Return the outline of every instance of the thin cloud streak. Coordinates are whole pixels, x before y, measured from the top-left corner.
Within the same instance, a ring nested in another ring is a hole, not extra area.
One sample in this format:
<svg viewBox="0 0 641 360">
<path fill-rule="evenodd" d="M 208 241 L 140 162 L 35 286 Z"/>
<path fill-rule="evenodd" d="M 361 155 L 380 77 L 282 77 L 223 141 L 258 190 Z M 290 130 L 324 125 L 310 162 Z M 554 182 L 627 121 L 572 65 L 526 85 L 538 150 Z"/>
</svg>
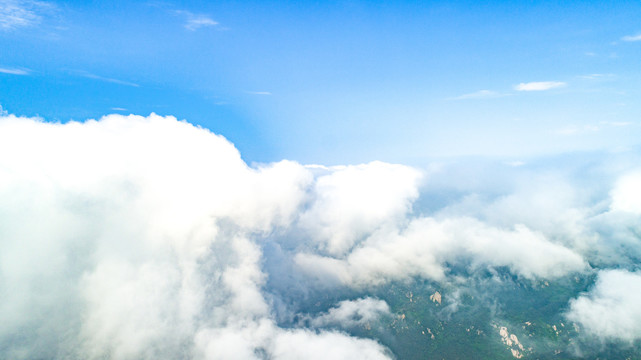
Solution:
<svg viewBox="0 0 641 360">
<path fill-rule="evenodd" d="M 633 123 L 629 121 L 601 121 L 600 124 L 604 125 L 608 125 L 614 127 L 620 127 L 632 125 Z"/>
<path fill-rule="evenodd" d="M 581 75 L 577 78 L 588 80 L 610 80 L 616 78 L 616 74 L 600 74 L 597 73 L 593 74 Z"/>
<path fill-rule="evenodd" d="M 557 129 L 554 133 L 557 135 L 571 135 L 589 133 L 594 133 L 603 130 L 614 128 L 620 128 L 630 126 L 634 124 L 629 121 L 600 121 L 598 125 L 592 124 L 586 124 L 582 126 L 575 125 L 571 125 L 561 128 Z"/>
<path fill-rule="evenodd" d="M 117 79 L 100 76 L 95 74 L 84 71 L 76 71 L 75 74 L 79 76 L 91 79 L 93 79 L 116 84 L 134 87 L 138 87 L 141 85 L 134 83 Z"/>
<path fill-rule="evenodd" d="M 462 95 L 450 98 L 447 100 L 457 100 L 478 99 L 485 99 L 503 97 L 510 95 L 511 94 L 505 94 L 490 90 L 481 90 L 476 92 Z"/>
<path fill-rule="evenodd" d="M 30 71 L 25 69 L 20 69 L 4 68 L 0 68 L 0 73 L 15 75 L 29 75 L 30 73 Z"/>
<path fill-rule="evenodd" d="M 186 18 L 186 22 L 184 25 L 185 29 L 191 31 L 195 31 L 201 28 L 206 27 L 210 27 L 219 25 L 219 23 L 211 18 L 209 15 L 203 14 L 196 14 L 186 10 L 175 10 L 174 13 L 178 15 Z"/>
<path fill-rule="evenodd" d="M 558 129 L 554 132 L 557 135 L 573 135 L 583 133 L 587 133 L 596 132 L 601 130 L 599 126 L 593 125 L 576 126 L 572 125 L 573 126 L 568 126 Z"/>
<path fill-rule="evenodd" d="M 536 82 L 520 83 L 513 88 L 518 91 L 543 91 L 563 87 L 567 85 L 565 82 L 553 81 L 544 81 L 540 82 Z"/>
<path fill-rule="evenodd" d="M 186 29 L 191 31 L 195 31 L 201 27 L 214 26 L 218 25 L 218 22 L 215 21 L 208 17 L 200 15 L 194 18 L 188 20 L 185 26 Z"/>
<path fill-rule="evenodd" d="M 248 91 L 245 93 L 255 95 L 268 95 L 266 96 L 272 95 L 272 93 L 267 91 Z"/>
<path fill-rule="evenodd" d="M 631 35 L 625 36 L 620 39 L 623 41 L 630 42 L 634 42 L 641 41 L 641 34 L 636 34 L 638 35 Z"/>
</svg>

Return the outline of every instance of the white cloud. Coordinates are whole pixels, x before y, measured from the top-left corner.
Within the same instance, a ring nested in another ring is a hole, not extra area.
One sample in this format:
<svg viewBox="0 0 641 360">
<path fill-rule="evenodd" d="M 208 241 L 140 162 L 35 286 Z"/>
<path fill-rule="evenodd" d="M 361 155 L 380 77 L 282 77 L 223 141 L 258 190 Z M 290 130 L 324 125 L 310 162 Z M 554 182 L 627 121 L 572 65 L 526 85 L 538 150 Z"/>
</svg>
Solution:
<svg viewBox="0 0 641 360">
<path fill-rule="evenodd" d="M 537 82 L 521 83 L 515 86 L 515 90 L 520 91 L 543 91 L 566 86 L 567 84 L 565 82 L 553 81 L 544 81 L 542 82 Z"/>
<path fill-rule="evenodd" d="M 301 359 L 318 360 L 334 359 L 339 360 L 350 360 L 354 359 L 375 360 L 391 359 L 392 357 L 386 349 L 379 344 L 372 340 L 366 339 L 355 339 L 336 332 L 321 332 L 319 335 L 314 332 L 305 330 L 284 332 L 276 338 L 270 350 L 274 359 L 283 360 L 297 360 Z"/>
<path fill-rule="evenodd" d="M 369 229 L 350 245 L 348 251 L 323 254 L 301 250 L 294 260 L 304 272 L 326 284 L 334 285 L 338 284 L 365 286 L 410 278 L 415 276 L 439 280 L 446 276 L 449 264 L 470 263 L 477 267 L 506 267 L 525 278 L 554 278 L 587 268 L 581 254 L 595 241 L 595 234 L 588 227 L 590 209 L 583 209 L 582 197 L 573 184 L 560 177 L 528 174 L 528 169 L 517 169 L 527 174 L 521 183 L 496 183 L 496 174 L 472 174 L 467 166 L 463 174 L 451 173 L 444 175 L 448 186 L 457 187 L 456 182 L 463 179 L 474 180 L 486 179 L 503 191 L 508 188 L 514 191 L 491 202 L 480 202 L 476 204 L 465 204 L 465 197 L 459 207 L 454 200 L 442 211 L 431 217 L 415 217 L 407 214 Z M 484 194 L 497 192 L 498 188 L 476 189 L 466 183 L 465 190 Z M 326 223 L 328 234 L 336 224 Z M 372 198 L 379 191 L 374 187 L 370 192 Z M 433 174 L 427 184 L 434 184 Z"/>
<path fill-rule="evenodd" d="M 637 272 L 630 272 L 623 270 L 604 270 L 599 272 L 596 283 L 591 290 L 570 301 L 570 310 L 566 315 L 568 319 L 577 323 L 590 335 L 595 336 L 604 341 L 622 341 L 631 342 L 641 339 L 641 287 L 641 275 Z"/>
<path fill-rule="evenodd" d="M 391 315 L 389 307 L 385 301 L 375 299 L 367 297 L 354 300 L 345 300 L 340 302 L 337 307 L 333 307 L 326 313 L 316 317 L 311 320 L 311 324 L 316 327 L 335 326 L 346 328 L 358 326 L 366 326 L 376 322 L 382 317 Z"/>
<path fill-rule="evenodd" d="M 409 167 L 378 162 L 373 162 L 368 164 L 331 169 L 329 174 L 319 176 L 316 181 L 314 190 L 315 198 L 310 208 L 301 215 L 300 223 L 319 244 L 322 249 L 334 254 L 342 254 L 349 250 L 354 244 L 377 229 L 391 224 L 405 217 L 411 209 L 411 204 L 418 196 L 418 183 L 421 178 L 421 173 Z"/>
<path fill-rule="evenodd" d="M 261 351 L 271 358 L 297 358 L 307 346 L 318 347 L 316 355 L 328 358 L 353 358 L 356 353 L 374 359 L 388 358 L 386 350 L 378 343 L 337 333 L 278 328 L 271 317 L 270 306 L 261 292 L 266 278 L 261 268 L 262 250 L 253 238 L 290 225 L 304 201 L 313 176 L 302 165 L 285 161 L 256 168 L 247 167 L 234 147 L 223 138 L 174 118 L 152 115 L 148 117 L 112 115 L 82 123 L 55 124 L 10 115 L 0 118 L 0 215 L 11 221 L 0 228 L 0 271 L 3 277 L 0 288 L 4 300 L 0 303 L 0 342 L 5 356 L 12 358 L 103 358 L 124 359 L 179 358 L 188 354 L 234 358 L 252 358 Z M 18 330 L 21 334 L 21 343 L 8 341 Z"/>
<path fill-rule="evenodd" d="M 472 218 L 448 218 L 442 221 L 427 217 L 415 219 L 403 230 L 384 229 L 374 234 L 357 246 L 344 257 L 336 258 L 300 252 L 294 259 L 302 270 L 325 281 L 359 287 L 380 284 L 395 280 L 404 280 L 415 276 L 436 280 L 443 280 L 447 271 L 446 263 L 454 263 L 468 260 L 474 267 L 508 267 L 514 273 L 529 279 L 540 278 L 554 278 L 586 269 L 586 264 L 580 255 L 561 245 L 551 242 L 544 236 L 520 224 L 509 230 L 492 227 Z"/>
<path fill-rule="evenodd" d="M 261 320 L 242 327 L 230 327 L 202 330 L 195 337 L 194 359 L 231 359 L 246 360 L 267 358 L 277 360 L 288 360 L 309 359 L 314 360 L 335 359 L 346 360 L 355 359 L 378 360 L 388 360 L 392 358 L 388 350 L 373 340 L 356 338 L 341 333 L 330 331 L 317 332 L 304 329 L 281 329 L 275 326 L 273 322 L 266 320 Z"/>
<path fill-rule="evenodd" d="M 618 180 L 611 192 L 612 203 L 611 204 L 611 210 L 617 212 L 625 212 L 638 215 L 641 214 L 641 172 L 633 172 L 625 175 L 618 179 Z"/>
<path fill-rule="evenodd" d="M 638 35 L 633 35 L 623 36 L 621 39 L 622 41 L 631 42 L 641 41 L 641 34 L 636 34 Z"/>
<path fill-rule="evenodd" d="M 390 312 L 386 302 L 368 297 L 338 303 L 317 313 L 294 314 L 305 320 L 280 328 L 269 284 L 296 276 L 314 291 L 319 279 L 323 285 L 358 288 L 417 277 L 434 281 L 448 280 L 452 266 L 464 265 L 471 270 L 501 267 L 525 279 L 553 279 L 584 270 L 596 259 L 621 264 L 638 246 L 637 235 L 617 234 L 638 225 L 640 177 L 632 173 L 619 178 L 594 176 L 601 193 L 588 192 L 582 175 L 580 184 L 558 174 L 547 174 L 532 160 L 511 168 L 500 162 L 486 173 L 476 172 L 467 164 L 462 171 L 447 172 L 445 164 L 425 173 L 410 167 L 379 162 L 345 166 L 301 165 L 288 160 L 249 168 L 233 145 L 222 137 L 182 121 L 152 114 L 148 117 L 109 115 L 99 120 L 58 124 L 7 115 L 0 117 L 0 219 L 6 219 L 0 229 L 0 294 L 0 343 L 8 357 L 37 358 L 142 358 L 261 358 L 284 359 L 311 356 L 322 358 L 391 358 L 389 351 L 379 343 L 335 331 L 383 320 Z M 434 210 L 414 209 L 422 191 L 428 204 L 437 203 L 446 188 L 464 194 Z M 595 289 L 595 297 L 579 297 L 575 313 L 582 314 L 580 305 L 602 296 Z M 280 245 L 279 256 L 271 258 L 264 244 Z M 266 264 L 273 261 L 286 263 L 275 274 Z M 19 330 L 25 340 L 18 344 L 9 340 Z M 521 175 L 512 178 L 495 170 Z"/>
<path fill-rule="evenodd" d="M 0 68 L 0 73 L 15 75 L 29 75 L 30 73 L 30 71 L 25 69 L 7 68 Z"/>
</svg>

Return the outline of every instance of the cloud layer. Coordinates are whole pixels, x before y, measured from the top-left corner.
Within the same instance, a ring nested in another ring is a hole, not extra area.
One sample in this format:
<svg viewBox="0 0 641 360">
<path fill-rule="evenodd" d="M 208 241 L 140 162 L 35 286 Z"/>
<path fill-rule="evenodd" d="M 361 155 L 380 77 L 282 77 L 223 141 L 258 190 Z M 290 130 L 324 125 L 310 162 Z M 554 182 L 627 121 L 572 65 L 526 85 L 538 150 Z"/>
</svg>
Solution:
<svg viewBox="0 0 641 360">
<path fill-rule="evenodd" d="M 356 291 L 417 278 L 437 283 L 449 283 L 452 267 L 463 267 L 468 271 L 501 268 L 526 281 L 550 280 L 590 271 L 590 264 L 630 266 L 640 250 L 634 244 L 640 211 L 637 173 L 615 171 L 606 187 L 576 186 L 576 180 L 559 173 L 507 168 L 525 175 L 512 177 L 508 184 L 496 184 L 497 174 L 471 176 L 435 168 L 423 171 L 407 166 L 378 162 L 337 167 L 305 166 L 289 161 L 251 167 L 244 163 L 235 147 L 222 137 L 177 119 L 153 114 L 147 117 L 110 115 L 98 120 L 60 124 L 9 115 L 0 116 L 0 294 L 0 350 L 12 358 L 80 358 L 147 359 L 156 358 L 293 359 L 312 356 L 325 359 L 387 359 L 393 355 L 376 340 L 348 335 L 345 329 L 373 324 L 391 313 L 386 302 L 369 296 L 338 301 L 318 314 L 303 313 L 269 285 L 280 282 L 284 288 L 349 289 Z M 637 273 L 603 272 L 593 291 L 572 302 L 570 317 L 588 329 L 594 328 L 589 311 L 602 309 L 603 300 L 628 307 L 639 299 L 622 293 L 621 281 L 636 283 Z M 449 190 L 464 194 L 448 198 L 444 204 L 425 207 L 421 199 L 436 204 Z M 304 320 L 283 325 L 279 317 L 282 312 Z M 623 338 L 618 332 L 593 332 L 605 338 Z M 636 340 L 638 329 L 632 325 L 622 327 Z M 621 314 L 601 312 L 615 324 Z M 266 250 L 269 245 L 278 249 L 279 258 Z"/>
</svg>

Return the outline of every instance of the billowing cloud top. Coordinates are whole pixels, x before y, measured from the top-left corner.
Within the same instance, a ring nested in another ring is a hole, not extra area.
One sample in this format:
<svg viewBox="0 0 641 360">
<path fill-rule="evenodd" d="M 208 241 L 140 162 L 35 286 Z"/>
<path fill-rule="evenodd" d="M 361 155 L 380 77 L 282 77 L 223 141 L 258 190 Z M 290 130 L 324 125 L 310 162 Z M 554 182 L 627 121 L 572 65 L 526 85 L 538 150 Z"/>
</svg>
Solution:
<svg viewBox="0 0 641 360">
<path fill-rule="evenodd" d="M 252 170 L 242 161 L 237 150 L 226 139 L 176 119 L 152 115 L 148 117 L 114 115 L 84 123 L 54 124 L 11 116 L 0 120 L 0 201 L 3 218 L 12 220 L 2 227 L 1 260 L 3 302 L 0 306 L 3 322 L 0 331 L 1 346 L 10 357 L 66 357 L 131 359 L 192 357 L 197 358 L 256 358 L 261 351 L 281 359 L 295 358 L 307 347 L 318 347 L 320 357 L 350 358 L 361 353 L 372 359 L 387 358 L 384 348 L 371 340 L 355 339 L 339 333 L 281 329 L 275 325 L 260 289 L 265 277 L 260 268 L 261 251 L 250 235 L 290 224 L 313 177 L 303 166 L 287 161 Z M 7 343 L 18 329 L 25 335 L 23 342 Z M 337 348 L 329 347 L 329 343 L 342 345 Z"/>
</svg>

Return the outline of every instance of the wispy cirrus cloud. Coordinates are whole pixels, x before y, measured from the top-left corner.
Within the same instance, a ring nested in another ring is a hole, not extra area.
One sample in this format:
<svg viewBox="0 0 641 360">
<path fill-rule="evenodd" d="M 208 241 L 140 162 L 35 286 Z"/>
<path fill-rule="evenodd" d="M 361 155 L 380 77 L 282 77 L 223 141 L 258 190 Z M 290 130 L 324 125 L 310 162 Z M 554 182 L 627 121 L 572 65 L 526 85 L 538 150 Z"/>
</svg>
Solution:
<svg viewBox="0 0 641 360">
<path fill-rule="evenodd" d="M 507 165 L 513 167 L 518 167 L 522 166 L 526 164 L 526 162 L 519 160 L 516 160 L 512 161 L 508 161 L 504 163 Z"/>
<path fill-rule="evenodd" d="M 209 15 L 203 14 L 196 14 L 186 10 L 174 10 L 175 14 L 183 17 L 187 20 L 184 25 L 184 28 L 190 31 L 195 31 L 201 28 L 217 26 L 219 23 L 211 18 Z"/>
<path fill-rule="evenodd" d="M 35 25 L 41 22 L 42 18 L 42 12 L 49 10 L 54 9 L 55 5 L 43 1 L 21 0 L 0 0 L 0 30 L 4 30 L 6 31 Z"/>
<path fill-rule="evenodd" d="M 613 74 L 607 74 L 593 73 L 595 74 L 590 74 L 582 75 L 578 76 L 578 78 L 586 80 L 608 80 L 615 79 L 617 75 Z"/>
<path fill-rule="evenodd" d="M 100 76 L 86 71 L 74 71 L 73 73 L 76 75 L 87 78 L 122 85 L 134 87 L 139 87 L 140 85 L 135 83 L 122 80 L 118 79 Z"/>
<path fill-rule="evenodd" d="M 31 72 L 27 69 L 11 68 L 0 68 L 0 73 L 6 74 L 17 75 L 29 75 L 30 73 Z"/>
<path fill-rule="evenodd" d="M 543 91 L 563 87 L 567 85 L 567 83 L 558 81 L 543 81 L 539 82 L 520 83 L 513 88 L 518 91 Z"/>
<path fill-rule="evenodd" d="M 584 133 L 588 133 L 600 131 L 602 129 L 598 126 L 589 124 L 581 126 L 572 125 L 560 128 L 554 131 L 555 134 L 568 136 L 569 135 L 574 135 Z"/>
<path fill-rule="evenodd" d="M 488 90 L 484 89 L 485 90 L 480 90 L 476 92 L 461 95 L 454 97 L 448 99 L 451 100 L 457 100 L 478 99 L 485 99 L 502 97 L 510 95 L 508 94 L 500 93 L 492 90 Z"/>
<path fill-rule="evenodd" d="M 600 124 L 613 127 L 620 127 L 633 125 L 633 123 L 629 121 L 601 121 Z"/>
<path fill-rule="evenodd" d="M 603 130 L 626 127 L 633 125 L 635 123 L 628 121 L 601 121 L 597 124 L 571 125 L 557 129 L 554 133 L 558 135 L 572 135 L 590 133 L 594 133 Z"/>
<path fill-rule="evenodd" d="M 623 41 L 630 42 L 634 42 L 641 41 L 641 34 L 637 34 L 635 35 L 630 35 L 624 36 L 620 39 Z"/>
<path fill-rule="evenodd" d="M 187 30 L 194 31 L 202 27 L 215 26 L 219 23 L 215 21 L 208 17 L 204 15 L 198 15 L 194 17 L 189 19 L 188 19 L 186 25 L 185 23 L 185 27 Z"/>
<path fill-rule="evenodd" d="M 178 9 L 164 2 L 149 2 L 149 6 L 157 7 L 169 14 L 184 20 L 183 27 L 189 31 L 195 31 L 202 28 L 219 26 L 220 24 L 211 17 L 210 15 L 202 13 L 195 13 L 188 10 Z"/>
<path fill-rule="evenodd" d="M 36 14 L 33 10 L 28 7 L 26 2 L 6 0 L 1 2 L 0 3 L 0 29 L 9 30 L 34 24 L 40 21 L 40 16 Z"/>
<path fill-rule="evenodd" d="M 247 94 L 256 95 L 272 95 L 272 93 L 268 91 L 246 91 Z"/>
</svg>

